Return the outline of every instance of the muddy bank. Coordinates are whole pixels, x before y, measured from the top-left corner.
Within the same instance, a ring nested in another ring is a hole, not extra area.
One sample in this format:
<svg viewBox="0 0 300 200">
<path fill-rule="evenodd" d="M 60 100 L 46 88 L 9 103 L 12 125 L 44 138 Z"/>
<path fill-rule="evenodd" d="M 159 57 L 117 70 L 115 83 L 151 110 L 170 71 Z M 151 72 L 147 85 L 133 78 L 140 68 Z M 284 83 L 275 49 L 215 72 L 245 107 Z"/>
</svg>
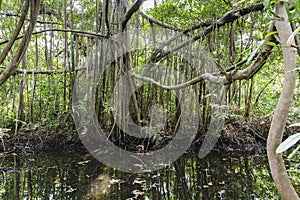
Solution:
<svg viewBox="0 0 300 200">
<path fill-rule="evenodd" d="M 26 151 L 36 151 L 60 148 L 84 149 L 85 147 L 81 142 L 75 129 L 73 124 L 69 123 L 68 125 L 56 127 L 58 129 L 52 129 L 51 131 L 47 131 L 47 129 L 39 130 L 38 129 L 31 131 L 27 128 L 25 129 L 20 128 L 18 136 L 11 138 L 3 137 L 2 145 L 0 145 L 0 150 L 3 152 Z M 256 152 L 261 152 L 265 150 L 266 141 L 270 123 L 269 119 L 261 117 L 255 117 L 257 118 L 234 120 L 227 120 L 222 132 L 222 135 L 213 149 L 217 151 L 227 151 Z M 167 135 L 162 137 L 158 140 L 143 140 L 136 138 L 127 138 L 123 140 L 114 141 L 115 145 L 119 146 L 122 148 L 135 152 L 144 152 L 156 150 L 161 148 L 170 142 L 173 138 Z M 204 133 L 194 141 L 189 151 L 193 152 L 197 152 L 200 148 L 206 134 Z M 148 149 L 144 149 L 146 145 Z M 294 132 L 291 129 L 290 132 Z"/>
</svg>

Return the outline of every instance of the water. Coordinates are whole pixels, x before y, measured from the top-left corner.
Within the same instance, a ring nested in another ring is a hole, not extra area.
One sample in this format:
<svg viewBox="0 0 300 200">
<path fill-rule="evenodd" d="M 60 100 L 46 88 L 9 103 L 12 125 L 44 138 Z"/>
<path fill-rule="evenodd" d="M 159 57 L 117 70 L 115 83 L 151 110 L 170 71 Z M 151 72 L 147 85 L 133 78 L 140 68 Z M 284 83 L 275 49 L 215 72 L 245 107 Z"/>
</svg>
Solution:
<svg viewBox="0 0 300 200">
<path fill-rule="evenodd" d="M 124 173 L 113 170 L 97 161 L 85 151 L 57 150 L 23 155 L 11 154 L 0 157 L 0 199 L 6 200 L 31 199 L 40 199 L 42 200 L 53 199 L 57 200 L 62 199 L 72 200 L 70 199 L 117 199 L 121 200 L 130 199 L 148 199 L 159 200 L 164 199 L 169 200 L 178 199 L 182 200 L 197 199 L 279 199 L 270 177 L 266 155 L 239 155 L 215 153 L 211 152 L 205 159 L 200 159 L 194 154 L 185 155 L 169 167 L 155 172 L 142 174 L 134 174 Z M 297 161 L 287 163 L 289 170 L 299 188 L 300 180 L 300 172 L 297 168 Z"/>
</svg>

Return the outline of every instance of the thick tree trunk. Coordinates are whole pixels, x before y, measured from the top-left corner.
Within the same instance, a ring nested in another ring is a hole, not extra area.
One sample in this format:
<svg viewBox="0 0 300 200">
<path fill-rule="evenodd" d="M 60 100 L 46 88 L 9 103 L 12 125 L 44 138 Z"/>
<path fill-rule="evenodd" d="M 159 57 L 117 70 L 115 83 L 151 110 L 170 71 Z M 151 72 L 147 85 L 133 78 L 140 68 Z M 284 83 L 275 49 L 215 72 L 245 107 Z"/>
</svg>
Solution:
<svg viewBox="0 0 300 200">
<path fill-rule="evenodd" d="M 283 50 L 284 64 L 284 69 L 285 75 L 283 87 L 282 92 L 280 96 L 278 104 L 275 110 L 273 118 L 269 132 L 267 143 L 267 151 L 269 163 L 272 175 L 277 189 L 282 199 L 287 200 L 300 200 L 290 180 L 285 167 L 283 158 L 281 154 L 276 155 L 276 149 L 282 141 L 283 134 L 287 116 L 288 116 L 289 110 L 291 106 L 293 93 L 295 85 L 296 77 L 295 71 L 293 71 L 296 67 L 297 51 L 295 48 L 285 45 L 288 39 L 292 32 L 291 24 L 288 22 L 288 18 L 285 7 L 283 3 L 278 3 L 276 6 L 276 11 L 277 15 L 281 16 L 284 20 L 276 21 L 275 25 L 278 31 L 282 46 Z"/>
</svg>

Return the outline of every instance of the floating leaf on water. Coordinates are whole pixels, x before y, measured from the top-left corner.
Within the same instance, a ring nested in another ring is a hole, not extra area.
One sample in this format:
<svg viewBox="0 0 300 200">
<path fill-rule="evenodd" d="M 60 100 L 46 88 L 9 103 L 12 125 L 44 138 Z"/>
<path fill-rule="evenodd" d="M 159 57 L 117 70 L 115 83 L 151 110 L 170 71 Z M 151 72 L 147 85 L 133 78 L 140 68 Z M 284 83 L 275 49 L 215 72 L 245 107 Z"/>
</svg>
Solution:
<svg viewBox="0 0 300 200">
<path fill-rule="evenodd" d="M 71 186 L 66 192 L 67 193 L 71 193 L 77 190 L 75 188 L 74 190 Z"/>
<path fill-rule="evenodd" d="M 54 183 L 60 183 L 60 181 L 61 181 L 59 177 L 56 177 Z"/>
<path fill-rule="evenodd" d="M 225 181 L 221 181 L 223 182 L 219 182 L 220 185 L 225 185 Z"/>
<path fill-rule="evenodd" d="M 136 184 L 142 184 L 146 182 L 145 180 L 134 180 L 133 185 Z"/>
<path fill-rule="evenodd" d="M 76 163 L 79 165 L 83 165 L 88 163 L 92 160 L 85 160 L 87 161 L 83 161 Z"/>
<path fill-rule="evenodd" d="M 125 182 L 119 179 L 111 179 L 110 182 L 112 184 L 120 183 L 124 183 Z"/>
<path fill-rule="evenodd" d="M 132 194 L 139 196 L 139 195 L 143 195 L 145 193 L 143 192 L 138 190 L 134 190 L 133 189 Z"/>
<path fill-rule="evenodd" d="M 217 192 L 221 195 L 226 193 L 226 191 L 224 190 L 222 190 Z"/>
</svg>

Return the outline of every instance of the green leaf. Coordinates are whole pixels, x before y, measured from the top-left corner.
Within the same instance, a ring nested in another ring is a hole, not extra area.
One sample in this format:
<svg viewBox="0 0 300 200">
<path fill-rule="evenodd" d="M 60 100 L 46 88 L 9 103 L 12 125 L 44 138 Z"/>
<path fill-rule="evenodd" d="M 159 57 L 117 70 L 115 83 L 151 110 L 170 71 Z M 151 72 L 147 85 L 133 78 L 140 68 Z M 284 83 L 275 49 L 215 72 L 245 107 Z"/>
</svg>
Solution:
<svg viewBox="0 0 300 200">
<path fill-rule="evenodd" d="M 264 0 L 263 4 L 265 8 L 264 9 L 266 10 L 270 8 L 270 0 Z"/>
<path fill-rule="evenodd" d="M 288 159 L 292 158 L 298 151 L 300 149 L 300 145 L 298 145 L 296 149 L 294 149 L 292 153 L 288 156 Z"/>
<path fill-rule="evenodd" d="M 271 14 L 277 18 L 281 19 L 283 17 L 281 17 L 274 12 L 272 11 L 270 11 Z"/>
<path fill-rule="evenodd" d="M 296 0 L 295 12 L 293 13 L 299 15 L 300 9 L 300 0 Z"/>
<path fill-rule="evenodd" d="M 263 39 L 263 35 L 261 31 L 257 30 L 257 32 L 259 39 Z"/>
<path fill-rule="evenodd" d="M 277 147 L 276 152 L 277 154 L 281 153 L 285 151 L 291 147 L 295 144 L 300 140 L 300 133 L 295 134 L 290 136 L 283 142 Z"/>
<path fill-rule="evenodd" d="M 288 17 L 288 19 L 291 23 L 292 19 L 292 15 L 289 8 L 288 4 L 285 2 L 284 3 L 285 7 Z"/>
<path fill-rule="evenodd" d="M 275 47 L 277 46 L 275 42 L 271 42 L 269 41 L 265 43 L 267 44 L 267 45 Z"/>
<path fill-rule="evenodd" d="M 299 123 L 295 123 L 288 126 L 289 127 L 300 127 L 300 121 Z"/>
<path fill-rule="evenodd" d="M 277 31 L 274 31 L 270 32 L 266 34 L 264 39 L 266 39 L 271 36 L 278 33 Z"/>
</svg>

